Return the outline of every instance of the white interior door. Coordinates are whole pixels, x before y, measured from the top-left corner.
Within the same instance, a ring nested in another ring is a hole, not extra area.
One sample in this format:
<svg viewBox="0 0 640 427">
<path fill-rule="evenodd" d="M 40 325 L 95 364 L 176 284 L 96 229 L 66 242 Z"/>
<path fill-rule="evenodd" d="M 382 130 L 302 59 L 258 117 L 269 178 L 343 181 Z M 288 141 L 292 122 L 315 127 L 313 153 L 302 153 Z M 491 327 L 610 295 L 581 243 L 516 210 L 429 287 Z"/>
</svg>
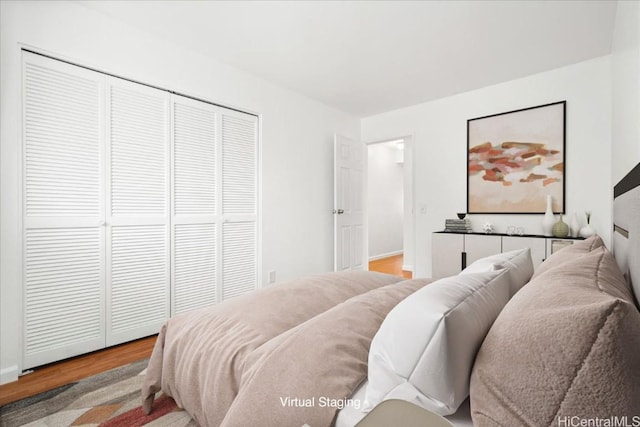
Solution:
<svg viewBox="0 0 640 427">
<path fill-rule="evenodd" d="M 365 205 L 364 201 L 367 161 L 365 144 L 336 134 L 334 138 L 334 265 L 335 271 L 352 270 L 368 270 L 367 235 L 365 231 Z"/>
</svg>

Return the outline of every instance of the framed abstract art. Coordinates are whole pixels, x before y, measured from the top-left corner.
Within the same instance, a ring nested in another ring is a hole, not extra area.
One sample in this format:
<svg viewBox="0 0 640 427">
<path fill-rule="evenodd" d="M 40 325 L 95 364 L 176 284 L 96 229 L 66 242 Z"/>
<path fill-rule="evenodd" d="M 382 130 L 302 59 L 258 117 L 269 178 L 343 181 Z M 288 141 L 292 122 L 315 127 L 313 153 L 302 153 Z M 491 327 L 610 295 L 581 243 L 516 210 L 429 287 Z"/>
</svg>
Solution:
<svg viewBox="0 0 640 427">
<path fill-rule="evenodd" d="M 565 213 L 565 139 L 566 101 L 548 104 L 467 120 L 467 212 L 473 214 L 527 214 L 544 213 L 546 208 L 546 196 L 551 195 L 553 202 L 553 212 L 558 213 Z"/>
</svg>

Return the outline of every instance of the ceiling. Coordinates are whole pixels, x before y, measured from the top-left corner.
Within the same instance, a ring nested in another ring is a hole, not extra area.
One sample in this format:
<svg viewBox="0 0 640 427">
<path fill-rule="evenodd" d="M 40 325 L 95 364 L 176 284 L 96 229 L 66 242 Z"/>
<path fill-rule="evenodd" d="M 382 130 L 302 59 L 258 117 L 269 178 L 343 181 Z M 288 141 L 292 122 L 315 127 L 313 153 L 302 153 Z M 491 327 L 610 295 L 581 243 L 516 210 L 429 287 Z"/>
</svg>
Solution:
<svg viewBox="0 0 640 427">
<path fill-rule="evenodd" d="M 85 5 L 161 38 L 168 40 L 359 117 L 363 117 L 448 96 L 571 64 L 611 53 L 616 1 L 272 1 L 258 2 L 236 1 L 145 1 L 84 1 Z"/>
</svg>

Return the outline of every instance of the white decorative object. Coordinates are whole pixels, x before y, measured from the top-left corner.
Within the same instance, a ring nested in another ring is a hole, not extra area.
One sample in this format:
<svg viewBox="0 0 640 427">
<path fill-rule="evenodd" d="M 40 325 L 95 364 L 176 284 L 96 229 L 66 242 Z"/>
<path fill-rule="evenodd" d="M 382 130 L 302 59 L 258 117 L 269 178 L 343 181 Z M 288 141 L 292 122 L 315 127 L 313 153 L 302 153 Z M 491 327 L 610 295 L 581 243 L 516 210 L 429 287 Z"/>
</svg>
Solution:
<svg viewBox="0 0 640 427">
<path fill-rule="evenodd" d="M 573 237 L 578 237 L 580 229 L 580 227 L 577 219 L 577 215 L 574 211 L 571 221 L 570 226 L 570 236 Z"/>
<path fill-rule="evenodd" d="M 552 197 L 549 195 L 547 195 L 546 200 L 547 205 L 544 217 L 542 222 L 543 234 L 546 236 L 552 236 L 552 230 L 553 226 L 556 222 L 553 214 L 552 201 Z"/>
<path fill-rule="evenodd" d="M 595 231 L 593 227 L 591 227 L 590 222 L 591 214 L 590 210 L 585 212 L 586 218 L 586 222 L 587 222 L 586 226 L 585 226 L 581 228 L 579 233 L 581 237 L 587 238 L 595 234 Z"/>
<path fill-rule="evenodd" d="M 487 234 L 489 234 L 493 232 L 494 228 L 493 224 L 486 222 L 483 226 L 483 231 Z"/>
</svg>

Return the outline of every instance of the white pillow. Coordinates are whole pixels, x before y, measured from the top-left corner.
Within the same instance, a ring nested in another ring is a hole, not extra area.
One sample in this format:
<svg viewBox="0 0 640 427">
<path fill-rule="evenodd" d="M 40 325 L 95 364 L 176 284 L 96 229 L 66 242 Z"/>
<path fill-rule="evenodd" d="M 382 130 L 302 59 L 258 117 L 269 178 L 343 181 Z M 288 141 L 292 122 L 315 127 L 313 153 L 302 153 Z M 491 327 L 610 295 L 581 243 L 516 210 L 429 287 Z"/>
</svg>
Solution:
<svg viewBox="0 0 640 427">
<path fill-rule="evenodd" d="M 529 247 L 524 249 L 496 254 L 488 257 L 482 258 L 474 262 L 462 271 L 460 274 L 479 273 L 477 272 L 491 271 L 498 268 L 503 267 L 509 270 L 509 274 L 511 285 L 511 289 L 510 296 L 512 296 L 523 286 L 530 281 L 534 271 L 534 268 Z"/>
<path fill-rule="evenodd" d="M 453 414 L 469 394 L 469 380 L 475 356 L 486 334 L 510 296 L 508 271 L 504 268 L 498 271 L 460 275 L 442 279 L 428 285 L 409 296 L 390 311 L 373 339 L 370 349 L 368 365 L 368 386 L 363 410 L 368 411 L 382 401 L 390 399 L 403 399 L 441 415 Z"/>
</svg>

